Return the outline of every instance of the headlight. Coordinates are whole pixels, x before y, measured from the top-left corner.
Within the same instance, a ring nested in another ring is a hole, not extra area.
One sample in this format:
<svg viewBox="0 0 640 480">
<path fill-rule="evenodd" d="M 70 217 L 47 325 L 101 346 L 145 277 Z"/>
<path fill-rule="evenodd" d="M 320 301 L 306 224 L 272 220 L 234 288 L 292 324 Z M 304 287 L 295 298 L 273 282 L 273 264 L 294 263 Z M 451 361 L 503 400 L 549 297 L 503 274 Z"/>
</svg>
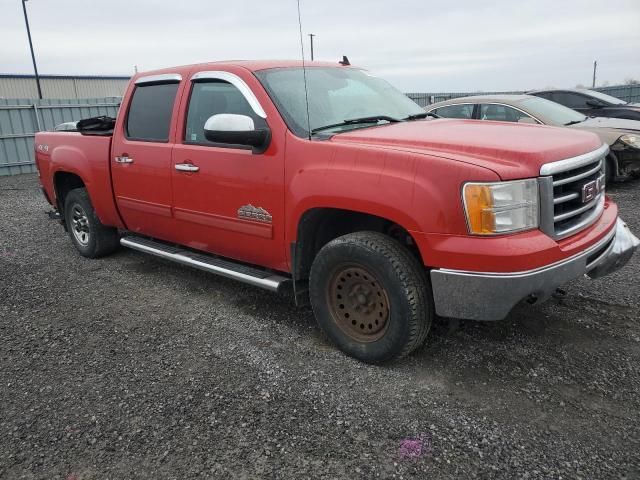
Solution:
<svg viewBox="0 0 640 480">
<path fill-rule="evenodd" d="M 618 139 L 625 144 L 636 148 L 640 148 L 640 136 L 632 134 L 624 134 Z"/>
<path fill-rule="evenodd" d="M 539 224 L 538 195 L 538 181 L 533 179 L 515 181 L 490 183 L 466 183 L 463 188 L 464 204 L 470 233 L 478 235 L 493 235 L 520 231 L 537 228 Z"/>
</svg>

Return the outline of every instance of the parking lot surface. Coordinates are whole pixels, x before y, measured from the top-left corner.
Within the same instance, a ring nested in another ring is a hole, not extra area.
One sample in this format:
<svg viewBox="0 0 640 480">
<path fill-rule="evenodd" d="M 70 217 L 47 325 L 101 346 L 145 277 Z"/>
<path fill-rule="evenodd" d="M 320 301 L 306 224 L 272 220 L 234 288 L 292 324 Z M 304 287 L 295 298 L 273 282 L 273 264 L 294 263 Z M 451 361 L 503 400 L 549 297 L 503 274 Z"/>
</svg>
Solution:
<svg viewBox="0 0 640 480">
<path fill-rule="evenodd" d="M 78 255 L 60 225 L 45 216 L 48 207 L 39 190 L 36 175 L 0 178 L 0 478 L 97 479 L 214 477 L 219 478 L 542 478 L 625 479 L 640 478 L 640 254 L 622 270 L 600 280 L 580 279 L 567 287 L 567 297 L 516 310 L 503 322 L 438 321 L 423 348 L 403 361 L 381 367 L 364 365 L 340 353 L 326 341 L 316 326 L 309 308 L 297 308 L 286 298 L 125 249 L 105 259 L 89 260 Z M 610 192 L 633 231 L 640 232 L 640 181 L 618 185 Z"/>
</svg>

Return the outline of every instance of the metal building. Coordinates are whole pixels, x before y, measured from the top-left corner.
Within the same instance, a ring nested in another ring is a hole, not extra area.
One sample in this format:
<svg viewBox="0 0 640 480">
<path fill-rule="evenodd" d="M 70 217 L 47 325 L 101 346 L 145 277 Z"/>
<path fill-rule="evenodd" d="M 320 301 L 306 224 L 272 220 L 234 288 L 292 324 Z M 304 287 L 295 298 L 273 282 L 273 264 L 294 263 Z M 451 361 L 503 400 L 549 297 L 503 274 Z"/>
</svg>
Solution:
<svg viewBox="0 0 640 480">
<path fill-rule="evenodd" d="M 124 76 L 78 76 L 56 75 L 40 75 L 40 80 L 43 98 L 50 99 L 75 99 L 109 97 L 121 97 L 124 93 L 127 84 L 130 77 Z M 34 75 L 14 74 L 0 74 L 0 98 L 38 98 L 38 93 Z"/>
</svg>

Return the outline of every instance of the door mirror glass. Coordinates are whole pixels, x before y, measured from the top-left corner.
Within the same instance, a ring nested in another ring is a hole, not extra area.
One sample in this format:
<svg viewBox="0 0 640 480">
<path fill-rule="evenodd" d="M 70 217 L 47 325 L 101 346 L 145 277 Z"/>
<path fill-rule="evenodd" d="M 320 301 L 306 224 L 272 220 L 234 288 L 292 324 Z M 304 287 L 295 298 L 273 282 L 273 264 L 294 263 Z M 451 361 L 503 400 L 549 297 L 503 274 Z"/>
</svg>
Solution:
<svg viewBox="0 0 640 480">
<path fill-rule="evenodd" d="M 254 153 L 261 153 L 265 151 L 268 146 L 270 138 L 270 131 L 268 128 L 256 129 L 253 118 L 245 115 L 223 113 L 210 116 L 205 123 L 204 128 L 204 134 L 206 139 L 211 142 L 220 144 L 246 146 L 251 146 Z"/>
</svg>

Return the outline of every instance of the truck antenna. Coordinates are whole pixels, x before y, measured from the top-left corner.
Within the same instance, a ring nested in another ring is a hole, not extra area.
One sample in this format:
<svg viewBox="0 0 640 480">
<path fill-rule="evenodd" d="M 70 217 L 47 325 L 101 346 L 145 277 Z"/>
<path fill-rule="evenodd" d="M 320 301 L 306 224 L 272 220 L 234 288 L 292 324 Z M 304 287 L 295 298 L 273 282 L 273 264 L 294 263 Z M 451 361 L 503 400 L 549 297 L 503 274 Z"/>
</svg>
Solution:
<svg viewBox="0 0 640 480">
<path fill-rule="evenodd" d="M 297 7 L 299 28 L 300 42 L 301 47 L 302 63 L 303 74 L 304 82 L 305 100 L 307 121 L 308 131 L 308 139 L 311 140 L 311 131 L 310 120 L 309 105 L 308 94 L 307 81 L 305 61 L 304 48 L 304 43 L 303 39 L 301 19 L 300 6 L 300 0 L 297 0 Z"/>
</svg>

